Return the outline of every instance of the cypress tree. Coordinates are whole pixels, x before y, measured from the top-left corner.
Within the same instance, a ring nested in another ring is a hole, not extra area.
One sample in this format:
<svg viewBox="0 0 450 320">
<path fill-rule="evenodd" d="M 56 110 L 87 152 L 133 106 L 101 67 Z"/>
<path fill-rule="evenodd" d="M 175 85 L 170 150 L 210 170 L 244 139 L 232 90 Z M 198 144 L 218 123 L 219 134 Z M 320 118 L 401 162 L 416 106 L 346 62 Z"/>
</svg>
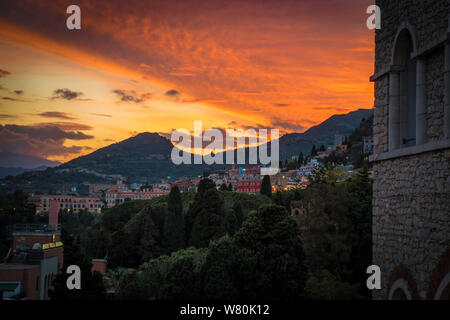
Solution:
<svg viewBox="0 0 450 320">
<path fill-rule="evenodd" d="M 200 196 L 196 205 L 197 211 L 194 224 L 191 232 L 189 244 L 198 248 L 208 247 L 210 240 L 218 239 L 226 233 L 224 204 L 222 196 L 220 192 L 214 188 L 210 188 L 200 194 Z"/>
<path fill-rule="evenodd" d="M 317 154 L 316 148 L 314 144 L 312 147 L 311 153 L 311 157 L 315 157 Z"/>
<path fill-rule="evenodd" d="M 304 156 L 302 152 L 300 152 L 298 159 L 298 165 L 299 167 L 303 165 L 304 161 Z"/>
<path fill-rule="evenodd" d="M 260 193 L 269 197 L 271 197 L 272 193 L 271 182 L 270 183 L 270 178 L 268 175 L 264 175 L 262 182 L 261 189 Z"/>
<path fill-rule="evenodd" d="M 202 198 L 204 197 L 204 193 L 209 190 L 213 188 L 217 192 L 215 183 L 211 180 L 206 178 L 201 180 L 198 185 L 197 192 L 195 196 L 194 201 L 190 206 L 185 218 L 185 229 L 186 243 L 189 243 L 191 236 L 192 229 L 196 220 L 198 214 L 202 208 Z"/>
<path fill-rule="evenodd" d="M 163 246 L 168 252 L 172 252 L 184 248 L 185 244 L 185 230 L 181 197 L 179 189 L 176 185 L 171 190 L 169 195 L 168 204 L 168 212 L 164 226 Z"/>
<path fill-rule="evenodd" d="M 240 226 L 244 220 L 244 215 L 241 204 L 237 201 L 233 203 L 233 205 L 232 210 L 237 220 L 238 226 Z"/>
<path fill-rule="evenodd" d="M 224 183 L 220 186 L 219 190 L 222 191 L 228 191 L 228 188 L 226 184 Z"/>
</svg>

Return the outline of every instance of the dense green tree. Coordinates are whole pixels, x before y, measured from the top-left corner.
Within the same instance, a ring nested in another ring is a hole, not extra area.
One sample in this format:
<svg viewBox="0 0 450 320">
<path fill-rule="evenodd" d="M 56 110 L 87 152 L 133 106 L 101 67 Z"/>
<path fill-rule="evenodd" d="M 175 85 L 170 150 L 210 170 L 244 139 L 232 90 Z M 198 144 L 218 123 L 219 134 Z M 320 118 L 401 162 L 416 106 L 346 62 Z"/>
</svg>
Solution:
<svg viewBox="0 0 450 320">
<path fill-rule="evenodd" d="M 142 263 L 149 260 L 151 258 L 159 256 L 162 252 L 162 250 L 157 241 L 159 235 L 159 231 L 152 219 L 153 210 L 151 206 L 147 206 L 137 214 L 125 225 L 124 229 L 127 240 L 123 245 L 128 247 L 128 263 L 119 266 L 131 266 L 136 267 Z"/>
<path fill-rule="evenodd" d="M 216 186 L 215 183 L 210 179 L 205 178 L 200 181 L 197 190 L 199 194 L 200 192 L 200 194 L 208 190 L 214 188 L 215 190 Z"/>
<path fill-rule="evenodd" d="M 269 197 L 271 197 L 272 193 L 272 188 L 270 178 L 270 176 L 266 175 L 265 174 L 262 181 L 260 193 Z"/>
<path fill-rule="evenodd" d="M 346 184 L 349 195 L 349 228 L 351 231 L 349 232 L 350 242 L 352 246 L 351 259 L 351 268 L 352 272 L 349 278 L 356 282 L 364 283 L 364 271 L 371 262 L 372 252 L 372 200 L 372 182 L 369 177 L 368 168 L 368 163 L 364 161 L 361 170 L 356 173 Z"/>
<path fill-rule="evenodd" d="M 229 211 L 226 211 L 225 214 L 225 229 L 227 234 L 233 236 L 236 231 L 239 227 L 238 220 L 233 210 Z"/>
<path fill-rule="evenodd" d="M 116 294 L 117 299 L 124 300 L 149 300 L 148 294 L 146 290 L 146 286 L 142 284 L 139 278 L 134 274 L 129 274 L 119 282 L 117 287 L 115 287 L 117 291 Z"/>
<path fill-rule="evenodd" d="M 215 183 L 209 179 L 202 179 L 199 183 L 194 199 L 193 203 L 189 207 L 188 211 L 185 218 L 186 243 L 190 243 L 191 236 L 192 230 L 196 221 L 197 216 L 204 208 L 206 211 L 207 207 L 205 205 L 207 201 L 205 194 L 208 190 L 213 190 L 217 191 Z"/>
<path fill-rule="evenodd" d="M 297 299 L 302 297 L 307 273 L 302 242 L 299 229 L 296 223 L 283 207 L 272 205 L 261 207 L 258 211 L 250 214 L 234 237 L 235 244 L 238 248 L 249 250 L 256 259 L 251 271 L 256 276 L 244 284 L 252 290 L 242 290 L 250 295 L 246 298 L 267 299 Z"/>
<path fill-rule="evenodd" d="M 282 193 L 280 190 L 277 190 L 272 198 L 273 203 L 280 206 L 283 206 L 284 204 Z"/>
<path fill-rule="evenodd" d="M 102 228 L 102 224 L 98 223 L 88 229 L 87 234 L 88 241 L 86 245 L 86 253 L 90 256 L 94 258 L 104 258 L 107 253 L 107 249 L 109 245 L 109 239 L 106 232 Z"/>
<path fill-rule="evenodd" d="M 321 183 L 311 183 L 305 191 L 305 201 L 308 211 L 303 237 L 308 266 L 317 278 L 321 275 L 316 273 L 322 270 L 329 270 L 337 279 L 351 283 L 359 283 L 362 294 L 368 295 L 367 289 L 362 286 L 365 282 L 365 271 L 371 260 L 371 183 L 367 171 L 363 169 L 350 179 L 339 182 L 329 179 L 331 173 L 327 172 Z"/>
<path fill-rule="evenodd" d="M 229 183 L 228 186 L 228 191 L 233 191 L 233 188 L 231 183 Z"/>
<path fill-rule="evenodd" d="M 237 249 L 232 240 L 232 238 L 227 235 L 217 240 L 210 242 L 205 262 L 202 268 L 204 286 L 203 287 L 203 294 L 205 299 L 237 299 L 239 296 L 239 291 L 236 277 L 236 273 L 238 270 L 238 254 Z"/>
<path fill-rule="evenodd" d="M 185 229 L 184 224 L 183 209 L 180 192 L 177 186 L 173 186 L 171 190 L 169 195 L 168 204 L 168 212 L 166 220 L 164 229 L 163 246 L 168 253 L 184 248 L 185 244 Z"/>
<path fill-rule="evenodd" d="M 120 282 L 118 293 L 118 298 L 127 297 L 131 297 L 135 299 L 199 299 L 201 296 L 202 285 L 201 276 L 201 270 L 205 260 L 206 254 L 206 249 L 199 249 L 189 248 L 173 252 L 170 256 L 164 255 L 150 261 L 141 265 L 136 275 L 132 275 L 125 278 Z"/>
<path fill-rule="evenodd" d="M 358 285 L 352 285 L 347 282 L 343 282 L 339 280 L 332 274 L 327 270 L 322 270 L 319 276 L 315 276 L 311 274 L 307 280 L 305 289 L 308 299 L 317 300 L 359 300 L 363 298 L 358 292 Z"/>
<path fill-rule="evenodd" d="M 86 253 L 86 249 L 89 245 L 90 242 L 89 237 L 89 228 L 94 225 L 95 225 L 99 218 L 97 215 L 91 214 L 87 209 L 83 209 L 77 213 L 64 210 L 60 210 L 59 215 L 59 220 L 63 228 L 69 233 L 73 236 L 79 238 L 80 242 L 80 246 L 83 253 Z"/>
<path fill-rule="evenodd" d="M 208 247 L 207 239 L 203 237 L 210 235 L 222 236 L 225 232 L 225 217 L 223 205 L 223 200 L 221 194 L 217 191 L 215 183 L 210 179 L 201 179 L 198 185 L 197 192 L 195 195 L 194 201 L 189 207 L 189 209 L 186 215 L 185 223 L 186 233 L 186 241 L 189 245 L 193 245 L 193 241 L 197 244 L 202 243 L 202 247 Z M 210 225 L 206 230 L 201 230 L 202 234 L 198 234 L 203 225 L 205 226 Z M 214 224 L 214 219 L 219 219 L 220 223 L 215 226 L 209 224 Z M 214 232 L 215 229 L 222 230 L 218 233 Z M 198 219 L 199 214 L 202 214 L 202 217 Z M 196 230 L 194 231 L 195 224 L 197 224 Z M 209 213 L 212 213 L 211 217 L 209 217 Z"/>
<path fill-rule="evenodd" d="M 164 247 L 163 242 L 163 238 L 164 234 L 165 224 L 168 214 L 168 203 L 164 202 L 158 202 L 150 204 L 144 208 L 149 207 L 151 207 L 150 215 L 153 222 L 158 230 L 158 233 L 155 234 L 154 237 L 158 246 L 158 247 L 162 248 Z M 163 250 L 162 249 L 161 254 Z"/>
<path fill-rule="evenodd" d="M 222 191 L 228 191 L 228 188 L 226 184 L 224 183 L 220 186 L 219 190 Z"/>
<path fill-rule="evenodd" d="M 111 243 L 108 247 L 107 252 L 108 263 L 109 267 L 114 268 L 122 266 L 128 266 L 135 265 L 137 259 L 135 254 L 130 253 L 130 243 L 128 243 L 128 238 L 126 234 L 123 229 L 119 229 L 111 234 Z"/>
<path fill-rule="evenodd" d="M 242 207 L 240 202 L 238 201 L 236 201 L 233 203 L 232 210 L 237 220 L 237 223 L 239 227 L 240 227 L 244 220 L 244 215 Z"/>
<path fill-rule="evenodd" d="M 78 243 L 64 228 L 61 232 L 61 240 L 64 244 L 63 261 L 63 267 L 60 273 L 57 274 L 53 282 L 53 289 L 48 292 L 52 300 L 96 300 L 105 298 L 105 292 L 102 277 L 98 272 L 91 272 L 92 264 L 89 258 L 82 253 Z M 70 265 L 76 265 L 80 267 L 81 275 L 81 289 L 77 290 L 69 290 L 66 285 L 67 279 L 70 275 L 65 272 Z"/>
<path fill-rule="evenodd" d="M 222 195 L 214 188 L 210 188 L 203 192 L 199 198 L 196 207 L 198 211 L 195 220 L 190 237 L 189 245 L 199 248 L 208 246 L 210 241 L 218 238 L 224 235 L 226 231 L 225 220 L 225 213 Z"/>
</svg>

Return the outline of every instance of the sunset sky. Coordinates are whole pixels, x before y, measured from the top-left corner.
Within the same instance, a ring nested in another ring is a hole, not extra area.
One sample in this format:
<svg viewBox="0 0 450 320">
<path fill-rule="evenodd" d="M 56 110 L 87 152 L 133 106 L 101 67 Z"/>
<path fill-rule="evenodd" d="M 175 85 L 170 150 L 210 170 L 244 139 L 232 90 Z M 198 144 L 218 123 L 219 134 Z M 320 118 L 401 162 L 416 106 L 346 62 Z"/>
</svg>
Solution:
<svg viewBox="0 0 450 320">
<path fill-rule="evenodd" d="M 193 120 L 202 120 L 204 128 L 279 128 L 281 133 L 301 132 L 333 115 L 373 106 L 373 85 L 368 78 L 373 72 L 374 52 L 374 32 L 366 28 L 366 8 L 374 1 L 360 0 L 232 1 L 131 1 L 61 1 L 10 1 L 0 2 L 0 150 L 36 156 L 53 160 L 65 161 L 145 131 L 169 134 L 173 129 L 182 128 L 193 130 Z M 66 26 L 66 7 L 75 3 L 81 7 L 81 30 L 68 30 Z"/>
</svg>

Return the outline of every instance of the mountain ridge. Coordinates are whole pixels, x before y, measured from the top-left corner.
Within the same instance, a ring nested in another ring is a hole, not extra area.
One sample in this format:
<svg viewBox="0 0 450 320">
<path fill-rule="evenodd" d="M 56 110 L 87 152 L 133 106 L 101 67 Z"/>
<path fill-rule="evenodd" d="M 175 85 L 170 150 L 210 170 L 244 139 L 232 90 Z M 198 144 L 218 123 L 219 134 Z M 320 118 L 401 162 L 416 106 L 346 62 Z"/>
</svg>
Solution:
<svg viewBox="0 0 450 320">
<path fill-rule="evenodd" d="M 0 167 L 5 168 L 15 168 L 30 169 L 34 169 L 40 167 L 52 167 L 60 165 L 61 163 L 57 161 L 53 161 L 33 156 L 4 151 L 0 151 Z"/>
<path fill-rule="evenodd" d="M 34 185 L 43 189 L 54 188 L 69 183 L 73 184 L 103 182 L 115 183 L 115 179 L 120 175 L 126 179 L 134 182 L 147 183 L 157 182 L 168 177 L 195 176 L 201 175 L 204 170 L 215 170 L 228 168 L 226 165 L 190 165 L 186 164 L 176 165 L 172 163 L 170 155 L 174 147 L 170 140 L 154 132 L 144 132 L 137 135 L 96 150 L 89 154 L 73 159 L 54 168 L 48 168 L 43 171 L 23 173 L 13 178 L 11 182 L 21 186 L 25 189 L 34 190 Z M 313 144 L 317 147 L 321 145 L 329 146 L 333 144 L 335 134 L 350 135 L 354 129 L 358 127 L 363 118 L 368 118 L 372 113 L 372 109 L 360 109 L 343 115 L 333 115 L 320 124 L 310 128 L 303 133 L 292 133 L 284 135 L 279 139 L 280 149 L 280 160 L 287 159 L 300 153 L 309 154 Z M 270 141 L 267 145 L 270 149 Z"/>
</svg>

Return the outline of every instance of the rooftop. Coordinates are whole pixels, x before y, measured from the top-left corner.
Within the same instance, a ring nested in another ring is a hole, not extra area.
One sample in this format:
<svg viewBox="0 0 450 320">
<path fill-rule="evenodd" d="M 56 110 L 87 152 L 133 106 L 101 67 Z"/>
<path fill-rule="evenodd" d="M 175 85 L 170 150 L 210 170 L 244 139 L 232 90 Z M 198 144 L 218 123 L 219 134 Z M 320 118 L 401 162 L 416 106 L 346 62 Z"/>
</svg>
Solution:
<svg viewBox="0 0 450 320">
<path fill-rule="evenodd" d="M 40 265 L 36 265 L 19 263 L 1 263 L 0 266 L 0 270 L 21 270 L 30 269 L 38 267 L 40 267 Z"/>
</svg>

